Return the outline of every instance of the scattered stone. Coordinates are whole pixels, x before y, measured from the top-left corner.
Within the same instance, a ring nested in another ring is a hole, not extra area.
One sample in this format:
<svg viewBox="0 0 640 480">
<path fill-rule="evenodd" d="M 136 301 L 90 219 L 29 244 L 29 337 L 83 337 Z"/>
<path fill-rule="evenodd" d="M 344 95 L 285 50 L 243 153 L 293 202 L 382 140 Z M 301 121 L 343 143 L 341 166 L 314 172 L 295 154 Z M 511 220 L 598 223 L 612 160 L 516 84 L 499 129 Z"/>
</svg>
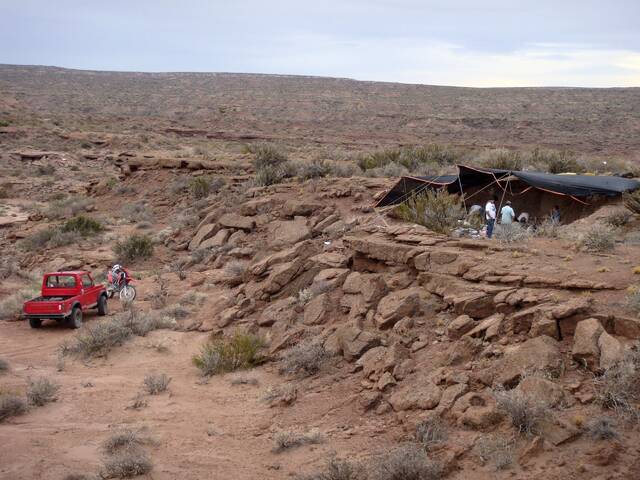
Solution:
<svg viewBox="0 0 640 480">
<path fill-rule="evenodd" d="M 526 341 L 514 349 L 507 352 L 493 367 L 494 377 L 494 384 L 509 387 L 515 387 L 519 382 L 524 373 L 529 372 L 540 372 L 545 373 L 553 377 L 558 377 L 563 369 L 564 362 L 559 348 L 559 344 L 555 339 L 545 336 L 540 336 Z"/>
<path fill-rule="evenodd" d="M 598 340 L 600 336 L 604 331 L 603 327 L 598 320 L 594 318 L 589 318 L 578 323 L 574 335 L 574 341 L 572 351 L 572 358 L 592 371 L 596 371 L 599 366 L 599 359 L 600 351 L 598 345 Z"/>
<path fill-rule="evenodd" d="M 231 213 L 223 214 L 218 221 L 219 225 L 223 227 L 231 228 L 241 230 L 248 232 L 252 231 L 256 226 L 255 220 L 250 217 L 240 215 Z"/>
<path fill-rule="evenodd" d="M 305 307 L 303 319 L 303 324 L 311 326 L 326 323 L 331 312 L 333 303 L 328 293 L 322 293 L 311 300 Z"/>
<path fill-rule="evenodd" d="M 408 378 L 409 384 L 404 385 L 389 398 L 389 402 L 395 411 L 416 410 L 414 409 L 426 410 L 430 410 L 437 407 L 442 396 L 440 388 L 426 379 L 422 379 L 411 383 Z"/>
<path fill-rule="evenodd" d="M 598 340 L 598 346 L 600 353 L 599 366 L 601 370 L 607 370 L 624 359 L 624 348 L 621 342 L 605 331 L 603 331 Z"/>
<path fill-rule="evenodd" d="M 458 339 L 468 332 L 473 329 L 476 324 L 474 320 L 470 316 L 466 315 L 460 315 L 449 323 L 447 326 L 447 336 L 452 340 L 456 340 Z"/>
<path fill-rule="evenodd" d="M 379 328 L 383 329 L 392 327 L 395 323 L 404 317 L 409 317 L 414 316 L 419 312 L 420 306 L 420 300 L 419 289 L 415 288 L 411 288 L 390 293 L 379 301 L 375 319 L 376 324 Z"/>
</svg>

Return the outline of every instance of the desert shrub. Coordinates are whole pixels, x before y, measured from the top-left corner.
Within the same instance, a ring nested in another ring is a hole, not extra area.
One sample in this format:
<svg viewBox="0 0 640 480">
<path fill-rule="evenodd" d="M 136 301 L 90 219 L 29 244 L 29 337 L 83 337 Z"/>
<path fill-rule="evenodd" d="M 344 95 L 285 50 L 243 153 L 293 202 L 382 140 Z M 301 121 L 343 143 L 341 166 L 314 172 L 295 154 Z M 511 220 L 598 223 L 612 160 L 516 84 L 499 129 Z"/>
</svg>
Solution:
<svg viewBox="0 0 640 480">
<path fill-rule="evenodd" d="M 362 171 L 365 171 L 386 166 L 393 163 L 398 164 L 400 160 L 402 153 L 401 149 L 384 149 L 361 155 L 355 161 Z"/>
<path fill-rule="evenodd" d="M 3 373 L 8 371 L 9 369 L 9 363 L 8 361 L 1 358 L 0 359 L 0 373 Z"/>
<path fill-rule="evenodd" d="M 252 377 L 242 376 L 235 376 L 230 380 L 230 384 L 233 385 L 248 385 L 257 386 L 259 383 L 257 379 Z"/>
<path fill-rule="evenodd" d="M 322 442 L 322 435 L 317 431 L 313 431 L 305 433 L 299 433 L 284 431 L 286 432 L 279 432 L 275 435 L 274 442 L 275 444 L 272 450 L 275 453 L 280 453 L 286 450 L 304 445 L 313 444 L 317 444 Z"/>
<path fill-rule="evenodd" d="M 330 290 L 331 286 L 329 282 L 325 281 L 317 281 L 310 285 L 309 287 L 301 289 L 298 293 L 298 303 L 303 306 L 317 296 Z"/>
<path fill-rule="evenodd" d="M 57 393 L 60 387 L 59 385 L 46 378 L 42 377 L 29 382 L 28 388 L 26 394 L 29 404 L 37 406 L 41 406 L 54 401 L 57 399 Z"/>
<path fill-rule="evenodd" d="M 262 396 L 261 400 L 269 404 L 269 406 L 287 406 L 293 404 L 297 399 L 298 391 L 294 384 L 288 383 L 283 385 L 271 386 L 267 388 Z"/>
<path fill-rule="evenodd" d="M 636 215 L 640 215 L 640 189 L 631 192 L 627 192 L 623 194 L 623 201 L 626 208 Z"/>
<path fill-rule="evenodd" d="M 202 199 L 207 197 L 211 193 L 210 188 L 210 184 L 207 178 L 200 176 L 192 179 L 189 186 L 193 198 L 197 199 Z"/>
<path fill-rule="evenodd" d="M 532 233 L 527 228 L 523 228 L 517 221 L 516 223 L 506 224 L 496 224 L 494 236 L 501 243 L 510 244 L 521 243 L 530 239 Z"/>
<path fill-rule="evenodd" d="M 24 301 L 36 296 L 40 289 L 23 289 L 0 300 L 0 320 L 14 320 L 21 314 Z"/>
<path fill-rule="evenodd" d="M 509 416 L 513 427 L 520 433 L 533 434 L 536 430 L 537 424 L 543 417 L 545 413 L 544 405 L 539 401 L 525 394 L 519 390 L 509 390 L 497 389 L 494 393 L 497 403 L 497 407 Z"/>
<path fill-rule="evenodd" d="M 183 319 L 189 316 L 190 310 L 184 306 L 180 304 L 175 304 L 163 309 L 163 313 L 168 316 L 175 319 Z"/>
<path fill-rule="evenodd" d="M 191 290 L 183 295 L 180 300 L 180 303 L 184 305 L 202 305 L 207 298 L 207 295 L 203 293 Z"/>
<path fill-rule="evenodd" d="M 250 333 L 235 332 L 233 336 L 224 338 L 214 339 L 203 346 L 199 354 L 193 357 L 192 361 L 205 377 L 241 369 L 246 369 L 256 365 L 263 360 L 259 352 L 264 345 L 263 339 Z"/>
<path fill-rule="evenodd" d="M 0 422 L 4 421 L 5 419 L 23 414 L 27 411 L 27 404 L 22 397 L 9 393 L 0 392 Z"/>
<path fill-rule="evenodd" d="M 153 373 L 145 376 L 143 382 L 146 392 L 152 395 L 155 395 L 166 391 L 171 381 L 170 377 L 164 373 L 159 374 L 157 373 Z"/>
<path fill-rule="evenodd" d="M 284 164 L 283 165 L 267 166 L 262 167 L 256 170 L 255 183 L 259 186 L 267 186 L 276 184 L 293 175 L 289 164 Z"/>
<path fill-rule="evenodd" d="M 388 452 L 378 456 L 371 468 L 371 472 L 370 476 L 371 480 L 437 480 L 441 478 L 442 472 L 441 466 L 428 458 L 420 445 L 410 443 L 399 446 Z"/>
<path fill-rule="evenodd" d="M 565 150 L 558 151 L 535 149 L 530 156 L 530 162 L 537 166 L 539 168 L 553 174 L 568 173 L 583 173 L 585 170 L 584 166 L 578 161 L 572 152 Z"/>
<path fill-rule="evenodd" d="M 427 451 L 446 440 L 448 435 L 447 428 L 445 424 L 440 417 L 433 417 L 417 424 L 416 428 L 415 437 L 416 441 L 424 446 Z"/>
<path fill-rule="evenodd" d="M 87 325 L 70 340 L 60 345 L 60 350 L 63 355 L 70 355 L 85 359 L 104 356 L 115 347 L 121 345 L 133 335 L 144 336 L 149 332 L 154 330 L 174 327 L 172 322 L 159 316 L 146 313 L 142 314 L 132 309 L 114 318 L 111 318 Z"/>
<path fill-rule="evenodd" d="M 637 407 L 638 402 L 640 402 L 640 352 L 633 350 L 625 355 L 623 360 L 605 371 L 601 376 L 594 379 L 596 398 L 597 402 L 605 408 L 613 410 L 618 415 L 632 420 L 636 420 L 640 419 L 640 412 Z"/>
<path fill-rule="evenodd" d="M 106 454 L 113 455 L 123 451 L 138 448 L 145 444 L 148 440 L 142 437 L 140 434 L 129 429 L 125 429 L 116 432 L 103 441 L 102 446 L 102 451 Z"/>
<path fill-rule="evenodd" d="M 309 162 L 300 163 L 296 165 L 297 172 L 297 176 L 304 180 L 312 179 L 313 178 L 326 177 L 332 173 L 332 168 L 330 163 L 323 159 L 315 159 Z"/>
<path fill-rule="evenodd" d="M 630 222 L 632 217 L 631 213 L 625 210 L 619 210 L 613 212 L 604 219 L 605 223 L 610 226 L 616 228 L 622 227 Z"/>
<path fill-rule="evenodd" d="M 89 475 L 73 473 L 74 474 L 68 474 L 62 479 L 65 480 L 95 480 L 97 476 L 93 475 Z"/>
<path fill-rule="evenodd" d="M 174 195 L 182 194 L 188 191 L 190 183 L 191 178 L 187 176 L 180 176 L 172 181 L 169 186 L 169 191 Z"/>
<path fill-rule="evenodd" d="M 229 262 L 224 265 L 224 270 L 227 276 L 232 277 L 243 277 L 247 269 L 247 264 L 243 262 L 234 260 Z"/>
<path fill-rule="evenodd" d="M 399 162 L 410 171 L 414 171 L 422 167 L 431 165 L 440 167 L 452 165 L 455 165 L 459 159 L 459 154 L 452 148 L 436 144 L 428 144 L 428 145 L 404 149 L 400 154 Z"/>
<path fill-rule="evenodd" d="M 153 214 L 145 204 L 144 202 L 138 201 L 140 202 L 126 203 L 120 210 L 121 216 L 131 223 L 144 222 L 151 222 L 153 219 Z"/>
<path fill-rule="evenodd" d="M 403 220 L 422 225 L 431 230 L 437 233 L 447 234 L 458 225 L 458 220 L 464 216 L 464 210 L 458 196 L 450 194 L 444 190 L 432 191 L 430 190 L 413 196 L 396 208 L 397 213 Z"/>
<path fill-rule="evenodd" d="M 613 250 L 615 243 L 615 238 L 614 233 L 611 228 L 605 225 L 596 223 L 589 228 L 581 237 L 579 241 L 579 245 L 588 251 L 595 252 L 604 252 Z"/>
<path fill-rule="evenodd" d="M 53 175 L 55 172 L 55 168 L 53 165 L 49 164 L 44 164 L 46 165 L 38 165 L 36 168 L 36 174 L 40 176 L 46 176 Z"/>
<path fill-rule="evenodd" d="M 359 169 L 354 164 L 346 162 L 331 162 L 330 165 L 331 171 L 331 175 L 337 177 L 348 178 L 352 177 L 358 173 Z"/>
<path fill-rule="evenodd" d="M 514 460 L 515 450 L 515 443 L 514 438 L 497 435 L 484 435 L 479 437 L 474 447 L 476 453 L 483 464 L 491 464 L 496 470 L 500 470 L 504 469 L 512 464 Z"/>
<path fill-rule="evenodd" d="M 547 217 L 538 225 L 535 231 L 535 235 L 539 237 L 550 238 L 555 238 L 559 237 L 560 233 L 560 223 L 554 220 L 550 217 Z"/>
<path fill-rule="evenodd" d="M 74 232 L 84 236 L 90 236 L 102 232 L 104 229 L 103 225 L 98 221 L 94 219 L 80 215 L 69 220 L 64 223 L 61 228 L 61 231 L 65 233 Z"/>
<path fill-rule="evenodd" d="M 285 164 L 288 160 L 287 155 L 274 145 L 265 143 L 251 147 L 254 155 L 254 165 L 257 171 L 265 168 L 279 166 Z"/>
<path fill-rule="evenodd" d="M 519 152 L 502 148 L 498 149 L 488 150 L 483 152 L 478 156 L 477 161 L 482 167 L 509 170 L 522 170 L 523 166 L 523 160 L 521 155 Z"/>
<path fill-rule="evenodd" d="M 637 314 L 640 314 L 640 287 L 633 287 L 629 289 L 625 299 L 627 301 L 625 302 L 628 309 Z"/>
<path fill-rule="evenodd" d="M 122 241 L 117 241 L 113 249 L 118 259 L 125 263 L 140 259 L 146 259 L 152 256 L 153 252 L 153 242 L 149 236 L 142 234 L 134 234 Z"/>
<path fill-rule="evenodd" d="M 599 440 L 604 440 L 616 438 L 618 437 L 618 433 L 616 429 L 616 422 L 609 418 L 603 417 L 591 420 L 585 427 L 585 430 L 592 439 Z"/>
<path fill-rule="evenodd" d="M 42 213 L 47 219 L 59 219 L 71 216 L 75 216 L 82 212 L 87 211 L 93 207 L 93 200 L 86 197 L 76 196 L 72 196 L 52 201 Z"/>
<path fill-rule="evenodd" d="M 152 468 L 152 464 L 146 453 L 140 449 L 128 450 L 105 459 L 104 464 L 104 471 L 101 476 L 104 478 L 130 478 L 148 473 Z"/>
<path fill-rule="evenodd" d="M 9 183 L 2 183 L 4 184 L 0 184 L 0 199 L 8 198 L 11 196 L 12 192 L 12 185 Z"/>
<path fill-rule="evenodd" d="M 0 259 L 0 280 L 4 280 L 4 279 L 8 278 L 15 273 L 18 273 L 20 270 L 19 264 L 11 258 Z"/>
<path fill-rule="evenodd" d="M 349 461 L 333 458 L 328 461 L 324 471 L 307 476 L 301 478 L 304 480 L 366 480 L 367 477 L 364 468 L 360 465 Z"/>
<path fill-rule="evenodd" d="M 319 372 L 324 364 L 327 360 L 328 356 L 327 352 L 324 347 L 320 342 L 309 342 L 305 343 L 301 343 L 290 349 L 284 357 L 280 369 L 280 374 L 299 375 L 306 378 Z"/>
<path fill-rule="evenodd" d="M 297 480 L 366 480 L 367 476 L 364 469 L 361 465 L 345 460 L 341 460 L 333 457 L 328 461 L 324 470 L 320 472 L 308 475 L 299 476 Z"/>
<path fill-rule="evenodd" d="M 10 121 L 5 119 L 1 119 L 0 122 L 0 127 L 7 127 L 12 124 L 11 123 Z"/>
<path fill-rule="evenodd" d="M 149 296 L 150 302 L 153 309 L 160 309 L 165 307 L 169 293 L 168 287 L 167 283 L 161 273 L 162 272 L 157 271 L 154 276 L 154 288 L 153 292 Z"/>
</svg>

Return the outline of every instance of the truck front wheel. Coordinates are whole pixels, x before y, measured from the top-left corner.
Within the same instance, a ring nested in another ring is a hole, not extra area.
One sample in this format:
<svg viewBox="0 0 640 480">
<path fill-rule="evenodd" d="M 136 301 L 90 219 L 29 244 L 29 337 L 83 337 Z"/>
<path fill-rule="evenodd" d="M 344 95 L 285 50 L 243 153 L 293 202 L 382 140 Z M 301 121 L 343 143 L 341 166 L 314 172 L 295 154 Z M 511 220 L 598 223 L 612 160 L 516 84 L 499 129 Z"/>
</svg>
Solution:
<svg viewBox="0 0 640 480">
<path fill-rule="evenodd" d="M 69 326 L 74 329 L 79 329 L 82 325 L 82 310 L 78 307 L 74 307 L 71 314 L 69 318 Z"/>
<path fill-rule="evenodd" d="M 40 319 L 30 318 L 29 320 L 29 324 L 31 328 L 40 328 L 42 324 L 42 320 Z"/>
<path fill-rule="evenodd" d="M 98 315 L 103 316 L 107 315 L 108 311 L 107 306 L 107 298 L 106 293 L 105 295 L 101 295 L 98 300 L 97 311 L 98 309 Z"/>
</svg>

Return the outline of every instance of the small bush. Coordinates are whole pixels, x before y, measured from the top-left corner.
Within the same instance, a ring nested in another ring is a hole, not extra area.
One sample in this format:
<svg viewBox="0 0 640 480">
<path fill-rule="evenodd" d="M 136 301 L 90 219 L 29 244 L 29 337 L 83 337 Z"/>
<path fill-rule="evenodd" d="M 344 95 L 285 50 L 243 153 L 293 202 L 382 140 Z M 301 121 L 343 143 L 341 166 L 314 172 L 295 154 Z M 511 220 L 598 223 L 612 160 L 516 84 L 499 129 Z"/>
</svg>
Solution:
<svg viewBox="0 0 640 480">
<path fill-rule="evenodd" d="M 27 411 L 27 404 L 23 398 L 13 394 L 0 392 L 0 422 L 4 421 L 4 420 L 13 416 L 17 416 L 23 414 Z"/>
<path fill-rule="evenodd" d="M 632 217 L 631 213 L 625 210 L 620 210 L 611 213 L 605 220 L 605 223 L 610 226 L 616 228 L 622 227 L 630 222 Z"/>
<path fill-rule="evenodd" d="M 592 252 L 604 252 L 613 250 L 615 243 L 614 233 L 611 228 L 601 224 L 594 224 L 588 231 L 583 234 L 579 241 L 580 246 L 585 249 Z"/>
<path fill-rule="evenodd" d="M 322 437 L 319 432 L 315 431 L 302 434 L 291 432 L 280 432 L 276 435 L 274 440 L 275 444 L 272 451 L 275 453 L 279 453 L 289 449 L 309 444 L 317 444 L 322 442 Z"/>
<path fill-rule="evenodd" d="M 448 234 L 458 225 L 458 221 L 464 216 L 464 210 L 461 204 L 460 199 L 457 195 L 453 195 L 443 190 L 433 191 L 429 190 L 424 193 L 414 195 L 405 202 L 397 207 L 396 210 L 399 216 L 406 221 L 419 224 L 437 233 Z"/>
<path fill-rule="evenodd" d="M 263 360 L 259 353 L 264 344 L 262 339 L 254 335 L 246 333 L 236 332 L 231 338 L 225 338 L 215 339 L 204 345 L 201 349 L 200 353 L 192 358 L 194 365 L 201 371 L 202 375 L 207 376 L 233 371 L 241 369 L 246 369 L 256 365 Z"/>
<path fill-rule="evenodd" d="M 496 224 L 494 236 L 501 243 L 508 244 L 523 243 L 530 239 L 531 235 L 530 231 L 522 226 L 518 223 L 513 223 L 509 224 Z"/>
<path fill-rule="evenodd" d="M 148 473 L 152 470 L 152 464 L 146 453 L 139 449 L 134 449 L 123 452 L 107 458 L 104 463 L 104 467 L 103 478 L 130 478 Z"/>
<path fill-rule="evenodd" d="M 640 189 L 631 192 L 627 192 L 623 194 L 623 201 L 626 208 L 636 215 L 640 215 Z"/>
<path fill-rule="evenodd" d="M 38 165 L 36 168 L 36 174 L 40 176 L 49 176 L 54 174 L 55 172 L 55 168 L 53 165 L 49 164 L 44 164 L 46 165 Z"/>
<path fill-rule="evenodd" d="M 526 395 L 519 390 L 496 390 L 494 393 L 498 408 L 506 413 L 510 418 L 512 424 L 519 433 L 533 434 L 536 430 L 537 422 L 543 418 L 545 414 L 545 409 L 542 403 Z"/>
<path fill-rule="evenodd" d="M 493 150 L 489 150 L 482 153 L 477 160 L 482 167 L 489 168 L 510 170 L 514 170 L 518 171 L 523 169 L 523 160 L 521 154 L 518 152 L 505 149 L 495 149 Z"/>
<path fill-rule="evenodd" d="M 317 473 L 298 477 L 299 480 L 366 480 L 367 476 L 365 470 L 361 465 L 345 460 L 340 460 L 334 457 L 328 461 L 324 471 Z"/>
<path fill-rule="evenodd" d="M 254 163 L 256 170 L 260 170 L 269 167 L 276 167 L 285 164 L 288 160 L 286 154 L 273 145 L 269 144 L 261 144 L 252 148 L 252 152 L 255 156 Z"/>
<path fill-rule="evenodd" d="M 284 357 L 279 371 L 282 374 L 296 374 L 305 377 L 313 375 L 319 372 L 329 356 L 328 355 L 323 345 L 318 342 L 311 342 L 307 343 L 302 343 L 291 348 Z"/>
<path fill-rule="evenodd" d="M 34 289 L 23 289 L 0 300 L 0 320 L 16 320 L 22 312 L 22 309 L 24 301 L 34 297 L 38 294 L 38 290 Z"/>
<path fill-rule="evenodd" d="M 98 221 L 94 219 L 82 216 L 78 216 L 65 222 L 61 228 L 61 231 L 65 233 L 74 232 L 86 237 L 92 235 L 102 232 L 104 229 L 103 225 Z"/>
<path fill-rule="evenodd" d="M 605 408 L 613 410 L 619 416 L 633 420 L 640 420 L 640 412 L 637 407 L 638 402 L 640 402 L 640 352 L 634 350 L 627 354 L 623 360 L 605 371 L 601 376 L 594 379 L 596 398 L 599 404 Z"/>
<path fill-rule="evenodd" d="M 618 437 L 618 433 L 616 429 L 616 423 L 611 419 L 604 417 L 592 420 L 588 423 L 585 428 L 590 437 L 596 440 L 606 440 L 616 438 Z"/>
<path fill-rule="evenodd" d="M 316 178 L 325 177 L 332 173 L 332 168 L 329 162 L 325 160 L 321 159 L 315 159 L 310 162 L 301 163 L 297 165 L 297 176 L 304 180 Z"/>
<path fill-rule="evenodd" d="M 421 422 L 416 426 L 415 437 L 416 441 L 424 446 L 427 451 L 446 440 L 447 436 L 447 428 L 443 421 L 438 416 Z"/>
<path fill-rule="evenodd" d="M 252 377 L 240 376 L 236 376 L 230 380 L 230 384 L 233 385 L 248 385 L 257 386 L 259 383 L 257 379 Z"/>
<path fill-rule="evenodd" d="M 438 480 L 441 478 L 442 470 L 440 466 L 428 458 L 422 448 L 418 444 L 409 443 L 398 447 L 389 452 L 383 454 L 379 456 L 372 467 L 371 480 Z"/>
<path fill-rule="evenodd" d="M 147 440 L 134 431 L 128 429 L 124 429 L 113 434 L 102 443 L 102 450 L 108 455 L 113 455 L 123 451 L 138 448 L 147 442 Z"/>
<path fill-rule="evenodd" d="M 49 403 L 57 400 L 57 393 L 60 387 L 60 386 L 46 378 L 43 377 L 30 382 L 26 394 L 29 404 L 37 406 L 43 406 Z"/>
<path fill-rule="evenodd" d="M 145 376 L 143 383 L 146 391 L 151 395 L 155 395 L 163 392 L 167 390 L 169 385 L 171 381 L 170 377 L 164 373 L 159 374 L 153 373 Z"/>
<path fill-rule="evenodd" d="M 276 184 L 280 183 L 285 179 L 291 176 L 288 166 L 279 166 L 267 166 L 260 168 L 256 170 L 255 183 L 259 186 L 267 186 Z"/>
<path fill-rule="evenodd" d="M 0 359 L 0 373 L 3 373 L 8 371 L 10 367 L 9 366 L 9 362 L 1 358 Z"/>
<path fill-rule="evenodd" d="M 93 200 L 85 197 L 75 196 L 71 196 L 71 197 L 55 200 L 49 204 L 47 208 L 42 212 L 45 217 L 49 219 L 59 219 L 71 216 L 75 216 L 82 212 L 87 211 L 93 207 Z"/>
<path fill-rule="evenodd" d="M 560 234 L 560 224 L 556 221 L 548 217 L 543 221 L 536 227 L 535 234 L 536 236 L 546 238 L 558 238 Z"/>
<path fill-rule="evenodd" d="M 292 384 L 283 384 L 285 385 L 273 386 L 268 387 L 261 399 L 272 407 L 275 406 L 288 406 L 294 403 L 297 399 L 297 388 Z"/>
<path fill-rule="evenodd" d="M 500 470 L 504 469 L 512 464 L 515 456 L 515 442 L 513 438 L 495 435 L 482 435 L 475 444 L 475 451 L 483 464 L 491 464 L 496 470 Z"/>
<path fill-rule="evenodd" d="M 123 263 L 131 262 L 140 259 L 145 259 L 150 258 L 153 254 L 153 242 L 147 235 L 133 234 L 123 241 L 117 241 L 113 249 L 115 254 Z"/>
<path fill-rule="evenodd" d="M 566 150 L 559 151 L 535 149 L 530 156 L 530 161 L 535 165 L 551 174 L 570 173 L 583 173 L 585 170 L 584 166 L 576 159 L 574 154 Z"/>
<path fill-rule="evenodd" d="M 192 195 L 196 200 L 206 198 L 211 193 L 210 188 L 210 183 L 206 177 L 196 177 L 191 180 L 189 187 Z"/>
<path fill-rule="evenodd" d="M 626 296 L 626 305 L 628 309 L 637 314 L 640 314 L 640 287 L 636 287 L 630 289 Z"/>
<path fill-rule="evenodd" d="M 24 239 L 21 245 L 24 250 L 29 251 L 37 251 L 46 247 L 50 248 L 54 248 L 76 244 L 80 240 L 81 236 L 78 232 L 72 231 L 64 231 L 61 229 L 54 226 L 38 231 Z"/>
<path fill-rule="evenodd" d="M 123 206 L 120 211 L 121 216 L 131 223 L 144 222 L 149 222 L 153 221 L 154 216 L 150 210 L 144 202 L 135 202 L 131 203 L 128 203 Z"/>
</svg>

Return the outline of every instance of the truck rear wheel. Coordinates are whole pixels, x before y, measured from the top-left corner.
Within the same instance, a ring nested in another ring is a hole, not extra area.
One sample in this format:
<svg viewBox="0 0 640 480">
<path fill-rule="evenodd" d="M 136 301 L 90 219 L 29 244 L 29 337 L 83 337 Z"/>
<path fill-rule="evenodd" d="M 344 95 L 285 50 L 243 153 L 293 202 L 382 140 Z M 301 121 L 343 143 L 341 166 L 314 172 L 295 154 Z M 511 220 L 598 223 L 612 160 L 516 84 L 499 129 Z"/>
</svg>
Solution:
<svg viewBox="0 0 640 480">
<path fill-rule="evenodd" d="M 40 328 L 42 324 L 42 320 L 40 319 L 29 318 L 29 324 L 31 328 Z"/>
<path fill-rule="evenodd" d="M 98 300 L 98 303 L 97 308 L 99 316 L 103 316 L 107 315 L 108 311 L 107 306 L 107 299 L 106 295 L 101 295 Z"/>
<path fill-rule="evenodd" d="M 79 329 L 82 325 L 82 310 L 78 307 L 74 307 L 71 314 L 69 318 L 69 326 L 74 329 Z"/>
</svg>

